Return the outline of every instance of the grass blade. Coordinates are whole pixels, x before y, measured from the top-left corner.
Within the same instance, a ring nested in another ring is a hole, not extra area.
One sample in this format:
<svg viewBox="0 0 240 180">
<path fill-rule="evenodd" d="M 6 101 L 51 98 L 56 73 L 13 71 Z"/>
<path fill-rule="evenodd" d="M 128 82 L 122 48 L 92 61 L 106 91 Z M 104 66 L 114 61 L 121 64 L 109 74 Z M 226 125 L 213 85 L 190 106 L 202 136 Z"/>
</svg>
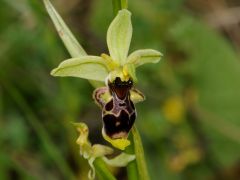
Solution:
<svg viewBox="0 0 240 180">
<path fill-rule="evenodd" d="M 49 0 L 43 0 L 44 3 L 48 13 L 50 16 L 52 20 L 59 35 L 68 51 L 72 57 L 79 57 L 87 54 L 80 44 L 78 42 L 63 20 L 56 10 L 55 9 Z"/>
</svg>

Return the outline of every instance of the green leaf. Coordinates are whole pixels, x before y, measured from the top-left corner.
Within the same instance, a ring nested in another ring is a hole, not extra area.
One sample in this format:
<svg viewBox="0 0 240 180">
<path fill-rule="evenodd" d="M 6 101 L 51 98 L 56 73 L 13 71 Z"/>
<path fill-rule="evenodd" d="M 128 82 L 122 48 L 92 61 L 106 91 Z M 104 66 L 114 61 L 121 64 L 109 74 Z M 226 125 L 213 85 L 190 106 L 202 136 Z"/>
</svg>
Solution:
<svg viewBox="0 0 240 180">
<path fill-rule="evenodd" d="M 136 68 L 137 67 L 146 63 L 158 63 L 161 58 L 164 55 L 158 51 L 150 49 L 143 49 L 141 50 L 137 50 L 130 54 L 127 60 L 127 63 L 131 63 L 135 64 Z"/>
<path fill-rule="evenodd" d="M 107 42 L 110 55 L 112 59 L 122 65 L 125 64 L 127 57 L 131 40 L 132 34 L 131 14 L 128 10 L 124 9 L 118 12 L 118 14 L 112 22 L 109 27 L 107 34 Z"/>
<path fill-rule="evenodd" d="M 55 9 L 49 0 L 43 0 L 44 3 L 48 13 L 50 16 L 52 20 L 59 35 L 68 51 L 72 57 L 78 57 L 82 56 L 87 55 L 87 54 L 80 44 L 78 42 L 63 20 L 56 10 Z"/>
<path fill-rule="evenodd" d="M 63 76 L 77 77 L 92 80 L 100 81 L 104 81 L 108 74 L 108 70 L 107 65 L 104 60 L 103 58 L 96 56 L 84 56 L 77 58 L 73 58 L 66 60 L 61 63 L 60 63 L 58 67 L 52 70 L 51 75 L 56 76 L 60 76 L 65 77 Z"/>
</svg>

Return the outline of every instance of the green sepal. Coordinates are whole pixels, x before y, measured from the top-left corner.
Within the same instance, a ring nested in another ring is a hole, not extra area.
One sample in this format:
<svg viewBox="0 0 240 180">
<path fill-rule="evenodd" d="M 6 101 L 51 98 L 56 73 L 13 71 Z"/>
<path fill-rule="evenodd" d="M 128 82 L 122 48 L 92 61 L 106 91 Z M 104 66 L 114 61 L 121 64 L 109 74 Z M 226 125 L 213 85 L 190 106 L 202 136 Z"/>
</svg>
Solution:
<svg viewBox="0 0 240 180">
<path fill-rule="evenodd" d="M 107 43 L 109 51 L 111 58 L 119 64 L 122 65 L 126 62 L 129 49 L 132 36 L 131 14 L 128 10 L 124 9 L 119 11 L 117 15 L 112 22 L 109 27 L 107 33 Z"/>
<path fill-rule="evenodd" d="M 65 77 L 63 76 L 77 77 L 91 80 L 102 81 L 104 82 L 108 74 L 108 67 L 103 58 L 96 56 L 84 56 L 77 58 L 73 58 L 66 60 L 61 63 L 60 63 L 58 67 L 52 70 L 51 75 L 56 76 L 60 76 Z"/>
</svg>

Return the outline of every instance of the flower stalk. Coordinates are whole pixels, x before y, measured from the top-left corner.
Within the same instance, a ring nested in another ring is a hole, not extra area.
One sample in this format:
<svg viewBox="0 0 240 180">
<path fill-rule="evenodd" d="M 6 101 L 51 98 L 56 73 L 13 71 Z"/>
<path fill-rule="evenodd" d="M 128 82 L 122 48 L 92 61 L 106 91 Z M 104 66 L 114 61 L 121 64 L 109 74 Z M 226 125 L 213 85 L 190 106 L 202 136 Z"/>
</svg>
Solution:
<svg viewBox="0 0 240 180">
<path fill-rule="evenodd" d="M 106 165 L 106 164 L 101 158 L 97 158 L 94 162 L 95 163 L 93 163 L 96 169 L 96 173 L 99 180 L 116 180 L 116 179 L 113 175 L 109 170 Z"/>
<path fill-rule="evenodd" d="M 117 15 L 118 11 L 122 9 L 127 9 L 128 7 L 128 0 L 112 0 L 113 10 L 114 14 Z"/>
<path fill-rule="evenodd" d="M 142 180 L 150 180 L 150 179 L 146 162 L 144 154 L 144 151 L 140 135 L 135 125 L 132 129 L 132 132 L 134 144 L 134 148 L 136 157 L 136 161 L 139 175 L 139 179 Z"/>
<path fill-rule="evenodd" d="M 136 161 L 134 161 L 130 162 L 127 166 L 127 172 L 128 180 L 138 180 L 139 178 L 137 165 Z M 126 153 L 131 154 L 135 154 L 134 143 L 132 143 L 130 146 L 129 145 L 125 151 Z M 129 140 L 132 142 L 135 142 L 133 140 L 133 136 L 132 131 L 129 136 Z"/>
</svg>

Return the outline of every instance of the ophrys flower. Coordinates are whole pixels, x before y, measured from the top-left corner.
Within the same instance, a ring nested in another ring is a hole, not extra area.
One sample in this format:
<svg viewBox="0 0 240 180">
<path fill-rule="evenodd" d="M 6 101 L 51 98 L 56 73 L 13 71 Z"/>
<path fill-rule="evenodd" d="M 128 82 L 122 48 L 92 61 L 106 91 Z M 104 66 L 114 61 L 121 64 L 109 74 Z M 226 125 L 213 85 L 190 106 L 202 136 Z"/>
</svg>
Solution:
<svg viewBox="0 0 240 180">
<path fill-rule="evenodd" d="M 87 55 L 86 53 L 76 40 L 60 17 L 51 5 L 48 0 L 45 0 L 46 6 L 63 41 L 73 58 L 64 61 L 56 68 L 52 70 L 51 74 L 54 76 L 67 76 L 84 78 L 90 80 L 105 82 L 105 86 L 95 90 L 93 96 L 96 103 L 102 108 L 103 128 L 103 137 L 114 146 L 120 149 L 123 149 L 131 143 L 127 139 L 128 134 L 131 129 L 136 117 L 136 111 L 134 105 L 136 103 L 144 100 L 144 95 L 138 90 L 133 87 L 137 80 L 135 73 L 137 67 L 146 63 L 157 63 L 160 59 L 162 55 L 160 52 L 150 49 L 143 49 L 135 51 L 129 55 L 128 55 L 132 34 L 131 14 L 127 9 L 120 10 L 110 25 L 107 32 L 107 43 L 110 55 L 102 54 L 99 56 Z"/>
</svg>

